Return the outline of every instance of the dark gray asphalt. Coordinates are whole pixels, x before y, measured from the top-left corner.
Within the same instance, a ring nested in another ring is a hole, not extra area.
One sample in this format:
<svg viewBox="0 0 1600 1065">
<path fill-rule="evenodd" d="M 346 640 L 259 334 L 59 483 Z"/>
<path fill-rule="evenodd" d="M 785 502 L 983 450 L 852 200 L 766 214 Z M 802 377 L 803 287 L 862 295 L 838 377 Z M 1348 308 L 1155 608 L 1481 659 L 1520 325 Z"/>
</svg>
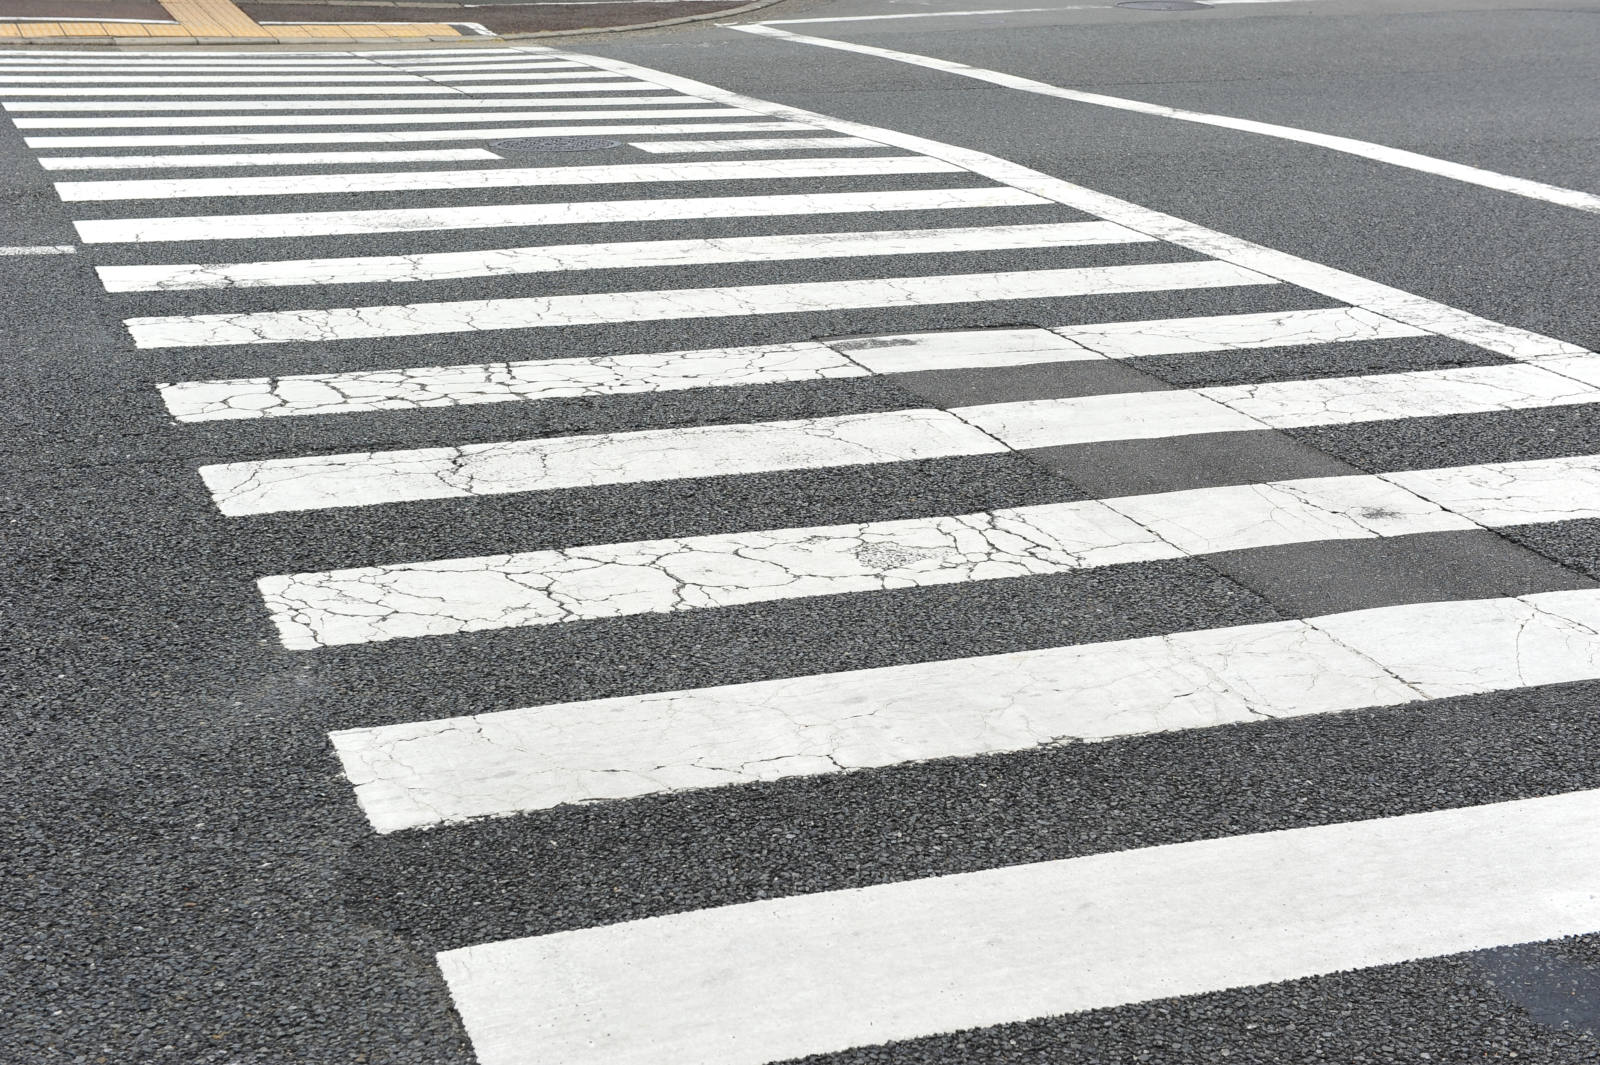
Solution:
<svg viewBox="0 0 1600 1065">
<path fill-rule="evenodd" d="M 298 346 L 132 350 L 119 319 L 129 315 L 474 298 L 519 292 L 514 280 L 106 297 L 90 263 L 335 255 L 503 246 L 504 231 L 286 241 L 269 252 L 225 243 L 95 249 L 81 256 L 0 259 L 5 606 L 4 907 L 0 912 L 0 1064 L 467 1065 L 473 1057 L 432 962 L 437 949 L 747 900 L 1152 845 L 1599 788 L 1598 684 L 1574 684 L 1307 720 L 1281 721 L 551 811 L 498 822 L 373 837 L 325 740 L 329 730 L 585 698 L 1166 633 L 1403 602 L 1591 586 L 1600 575 L 1600 522 L 1285 548 L 1072 574 L 292 653 L 281 650 L 252 585 L 264 573 L 743 529 L 906 517 L 1240 481 L 1600 452 L 1600 410 L 1574 407 L 759 476 L 222 519 L 193 467 L 230 459 L 863 411 L 1499 362 L 1477 349 L 1435 339 L 1228 357 L 1146 359 L 1131 368 L 892 376 L 740 391 L 172 427 L 152 383 L 197 378 L 699 347 L 918 329 L 1225 313 L 1327 305 L 1289 287 L 708 321 Z M 1591 347 L 1600 344 L 1600 217 L 1266 138 L 1071 104 L 858 55 L 779 43 L 705 26 L 563 44 L 817 111 L 987 151 L 1107 193 L 1481 314 Z M 1600 7 L 1329 1 L 1171 14 L 1111 11 L 800 25 L 788 29 L 972 63 L 1080 89 L 1345 134 L 1600 194 Z M 832 1056 L 828 1063 L 1534 1062 L 1600 1062 L 1600 935 L 979 1031 Z M 0 126 L 0 245 L 73 243 L 69 218 L 228 212 L 229 201 L 62 207 L 15 129 Z M 543 292 L 694 286 L 701 269 L 540 278 Z M 951 270 L 956 257 L 786 265 L 784 277 L 837 278 Z M 788 0 L 767 19 L 961 8 L 877 0 Z M 886 228 L 893 215 L 764 221 L 766 232 Z M 736 221 L 644 224 L 629 240 L 739 233 Z M 1051 253 L 1051 265 L 1125 262 L 1115 247 Z M 960 269 L 1026 269 L 1030 253 L 960 257 Z M 862 180 L 860 188 L 962 186 L 966 177 Z M 598 240 L 590 227 L 551 227 L 526 243 Z M 1072 211 L 1007 211 L 1007 223 L 1071 220 Z M 760 282 L 761 268 L 717 267 L 728 283 Z M 317 209 L 363 205 L 363 197 L 318 197 Z M 733 184 L 655 194 L 749 193 Z M 450 193 L 421 193 L 408 206 L 457 202 Z"/>
</svg>

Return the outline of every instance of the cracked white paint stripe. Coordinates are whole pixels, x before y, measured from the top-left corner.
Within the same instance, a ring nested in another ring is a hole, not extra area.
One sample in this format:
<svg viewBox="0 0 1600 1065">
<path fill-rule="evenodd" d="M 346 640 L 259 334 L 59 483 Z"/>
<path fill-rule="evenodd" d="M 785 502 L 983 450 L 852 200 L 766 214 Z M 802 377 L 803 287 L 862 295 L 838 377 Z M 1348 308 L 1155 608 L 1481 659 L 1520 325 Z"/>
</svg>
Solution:
<svg viewBox="0 0 1600 1065">
<path fill-rule="evenodd" d="M 373 99 L 349 100 L 196 100 L 174 101 L 149 100 L 131 101 L 7 101 L 0 105 L 6 112 L 25 113 L 52 112 L 75 113 L 157 112 L 186 111 L 360 110 L 438 108 L 456 108 L 495 114 L 492 109 L 522 106 L 556 106 L 568 104 L 599 107 L 661 102 L 687 105 L 704 102 L 695 97 L 682 94 L 617 97 L 598 96 L 484 100 L 469 98 L 415 100 Z M 528 87 L 530 92 L 580 91 L 569 85 Z M 623 86 L 631 91 L 657 89 L 646 85 Z"/>
<path fill-rule="evenodd" d="M 870 371 L 821 343 L 803 342 L 796 344 L 402 369 L 234 380 L 184 382 L 159 386 L 170 413 L 184 422 L 407 409 L 597 395 L 606 395 L 866 376 Z"/>
<path fill-rule="evenodd" d="M 740 94 L 709 84 L 606 57 L 585 56 L 590 65 L 622 75 L 637 77 L 659 88 L 672 89 L 838 133 L 874 139 L 896 147 L 955 162 L 974 173 L 1159 238 L 1198 253 L 1254 270 L 1374 313 L 1516 359 L 1533 359 L 1590 354 L 1581 346 L 1494 321 L 1355 275 L 1203 227 L 1188 221 L 1082 187 L 989 154 L 891 130 L 824 115 Z"/>
<path fill-rule="evenodd" d="M 39 157 L 38 162 L 45 170 L 144 169 L 153 168 L 386 164 L 408 162 L 501 161 L 503 157 L 485 149 L 459 149 L 322 152 L 271 152 L 240 154 L 220 154 Z"/>
<path fill-rule="evenodd" d="M 168 147 L 208 147 L 292 144 L 404 143 L 548 136 L 624 136 L 689 133 L 712 131 L 751 132 L 783 132 L 804 129 L 791 122 L 666 122 L 658 124 L 633 124 L 434 129 L 420 130 L 354 130 L 275 133 L 72 136 L 29 137 L 24 139 L 32 149 Z M 64 199 L 122 199 L 124 195 L 63 195 Z M 449 188 L 474 186 L 450 185 L 396 185 L 401 189 L 424 187 Z M 221 195 L 215 192 L 197 192 L 184 195 Z M 939 170 L 960 169 L 942 163 Z M 928 160 L 925 165 L 931 166 L 938 161 Z"/>
<path fill-rule="evenodd" d="M 577 1065 L 753 1065 L 940 1033 L 1591 932 L 1600 926 L 1600 792 L 1584 791 L 1482 806 L 1206 840 L 746 903 L 445 951 L 436 956 L 481 1065 L 524 1065 L 535 1060 Z"/>
<path fill-rule="evenodd" d="M 910 410 L 887 413 L 558 437 L 400 451 L 239 462 L 201 467 L 199 472 L 224 514 L 241 515 L 442 498 L 490 495 L 625 482 L 638 482 L 903 461 L 1005 451 L 1003 444 L 940 410 Z"/>
<path fill-rule="evenodd" d="M 1564 373 L 1566 359 L 1543 362 L 1352 377 L 1026 401 L 957 408 L 951 412 L 1022 449 L 1116 440 L 1151 439 L 1193 434 L 1302 427 L 1536 408 L 1600 402 L 1600 389 Z"/>
<path fill-rule="evenodd" d="M 448 719 L 336 731 L 330 737 L 364 814 L 380 833 L 601 800 L 1022 750 L 1037 746 L 1339 712 L 1538 685 L 1600 679 L 1600 593 L 1576 590 L 1510 598 L 1403 605 L 1295 620 L 801 677 L 556 704 Z"/>
<path fill-rule="evenodd" d="M 949 210 L 1039 205 L 1047 200 L 1009 187 L 891 190 L 886 191 L 570 202 L 459 207 L 170 217 L 77 221 L 73 223 L 84 243 L 159 242 L 230 239 L 256 239 L 455 229 L 572 225 L 680 219 Z"/>
<path fill-rule="evenodd" d="M 417 171 L 224 178 L 125 180 L 55 183 L 58 192 L 64 201 L 282 195 L 341 194 L 357 192 L 528 187 L 630 183 L 769 180 L 817 177 L 949 173 L 960 169 L 941 161 L 912 156 L 864 157 L 592 165 L 436 171 Z M 365 134 L 349 138 L 361 141 Z"/>
<path fill-rule="evenodd" d="M 99 267 L 100 279 L 109 292 L 426 281 L 457 278 L 605 269 L 642 268 L 730 262 L 771 262 L 810 259 L 889 256 L 1141 242 L 1151 240 L 1108 222 L 1075 223 L 910 230 L 790 234 L 767 236 L 490 249 L 481 251 L 216 264 L 186 264 Z"/>
<path fill-rule="evenodd" d="M 261 378 L 181 382 L 160 386 L 169 411 L 180 422 L 343 413 L 698 388 L 725 387 L 842 376 L 1119 358 L 1151 353 L 1150 347 L 1191 352 L 1414 335 L 1416 331 L 1354 308 L 1072 327 L 1054 331 L 1037 328 L 958 331 L 790 345 L 496 363 L 435 366 Z M 1071 333 L 1105 345 L 1102 350 L 1092 350 L 1056 334 Z M 1152 343 L 1138 342 L 1140 325 L 1151 327 Z"/>
<path fill-rule="evenodd" d="M 761 138 L 708 140 L 646 141 L 630 143 L 630 147 L 656 154 L 675 154 L 743 151 L 802 150 L 822 148 L 836 149 L 845 148 L 884 148 L 888 146 L 860 138 L 815 136 L 804 138 Z"/>
<path fill-rule="evenodd" d="M 654 107 L 640 110 L 615 109 L 619 103 L 632 102 L 609 98 L 602 109 L 578 108 L 526 111 L 487 111 L 462 114 L 447 112 L 408 114 L 258 115 L 215 115 L 170 117 L 14 119 L 14 124 L 20 129 L 99 129 L 122 128 L 238 127 L 350 126 L 590 119 L 595 118 L 672 118 L 749 116 L 752 112 L 721 106 L 686 106 L 675 108 Z M 684 104 L 693 103 L 679 98 L 661 97 L 645 99 Z"/>
<path fill-rule="evenodd" d="M 124 321 L 137 346 L 143 348 L 323 341 L 645 321 L 813 312 L 863 308 L 917 306 L 1277 283 L 1270 278 L 1226 264 L 1202 261 L 1128 266 L 884 278 L 843 281 L 586 294 L 385 306 L 139 318 Z"/>
<path fill-rule="evenodd" d="M 1322 478 L 1013 508 L 963 515 L 692 537 L 266 577 L 258 584 L 286 648 L 297 649 L 649 613 L 666 613 L 806 597 L 1064 573 L 1101 566 L 1284 544 L 1474 529 L 1479 526 L 1379 477 Z M 261 491 L 271 491 L 282 467 L 265 472 L 225 465 L 201 470 L 227 513 L 254 513 Z M 329 506 L 350 502 L 336 493 L 346 487 L 330 476 L 315 487 L 326 495 L 307 501 Z M 311 495 L 304 478 L 292 490 Z M 252 510 L 232 510 L 234 498 Z M 438 464 L 427 474 L 438 484 Z"/>
</svg>

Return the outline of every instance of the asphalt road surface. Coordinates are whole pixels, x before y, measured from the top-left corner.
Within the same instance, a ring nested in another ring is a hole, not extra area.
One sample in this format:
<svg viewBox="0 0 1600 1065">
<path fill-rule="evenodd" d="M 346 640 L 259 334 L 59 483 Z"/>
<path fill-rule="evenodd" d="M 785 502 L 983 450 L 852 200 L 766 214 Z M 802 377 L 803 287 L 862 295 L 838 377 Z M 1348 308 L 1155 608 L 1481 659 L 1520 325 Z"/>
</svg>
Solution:
<svg viewBox="0 0 1600 1065">
<path fill-rule="evenodd" d="M 0 355 L 5 361 L 5 905 L 0 1062 L 222 1065 L 758 1065 L 806 1057 L 820 1063 L 1600 1062 L 1600 368 L 1600 5 L 1305 0 L 1154 10 L 1079 4 L 972 13 L 951 1 L 791 0 L 747 20 L 564 43 L 375 53 L 11 51 L 0 56 Z"/>
</svg>

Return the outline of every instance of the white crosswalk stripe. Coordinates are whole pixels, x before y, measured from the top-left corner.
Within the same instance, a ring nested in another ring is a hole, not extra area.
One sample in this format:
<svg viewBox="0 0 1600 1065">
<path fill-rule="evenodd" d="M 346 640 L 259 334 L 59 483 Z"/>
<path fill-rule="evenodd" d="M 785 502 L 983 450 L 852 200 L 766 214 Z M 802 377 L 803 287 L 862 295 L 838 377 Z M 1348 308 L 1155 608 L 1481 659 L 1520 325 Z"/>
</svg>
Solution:
<svg viewBox="0 0 1600 1065">
<path fill-rule="evenodd" d="M 1600 591 L 1578 579 L 1523 593 L 1487 571 L 1470 594 L 1385 599 L 1366 569 L 1350 575 L 1360 608 L 1280 605 L 1237 624 L 1163 615 L 1131 633 L 1064 628 L 974 652 L 920 646 L 923 630 L 872 632 L 849 611 L 940 610 L 935 595 L 1011 597 L 1028 607 L 1060 583 L 1185 564 L 1230 576 L 1225 559 L 1329 557 L 1365 545 L 1439 553 L 1521 528 L 1600 519 L 1600 458 L 1576 446 L 1358 469 L 1318 451 L 1320 466 L 1258 476 L 1246 463 L 1202 483 L 1111 489 L 1141 442 L 1173 456 L 1272 446 L 1302 462 L 1317 429 L 1424 435 L 1430 419 L 1501 420 L 1600 400 L 1600 355 L 1225 235 L 969 150 L 773 105 L 611 59 L 532 49 L 275 55 L 59 54 L 0 58 L 0 97 L 19 129 L 88 131 L 27 137 L 46 171 L 183 170 L 190 174 L 57 182 L 132 341 L 161 371 L 160 394 L 219 513 L 268 559 L 286 543 L 305 550 L 248 574 L 286 652 L 384 662 L 500 638 L 538 660 L 546 640 L 608 639 L 623 657 L 686 645 L 743 612 L 842 629 L 880 658 L 648 687 L 622 676 L 612 688 L 364 717 L 360 697 L 331 742 L 374 832 L 481 832 L 477 818 L 537 819 L 570 803 L 650 803 L 702 788 L 707 810 L 785 778 L 887 774 L 930 759 L 974 759 L 1152 734 L 1205 736 L 1383 713 L 1422 715 L 1434 701 L 1600 680 Z M 930 876 L 899 872 L 867 885 L 450 945 L 436 956 L 480 1061 L 751 1065 L 1053 1015 L 1600 930 L 1599 792 L 1572 793 L 1265 832 L 1244 824 L 1214 838 Z M 598 156 L 372 146 L 548 137 L 623 140 Z M 971 470 L 1028 469 L 1056 495 L 1019 497 Z M 1196 368 L 1237 368 L 1225 384 L 1182 384 Z M 933 470 L 954 470 L 966 503 L 948 504 Z M 809 152 L 758 159 L 670 159 L 676 154 Z M 740 509 L 795 487 L 791 507 Z M 845 486 L 841 500 L 805 488 L 827 477 Z"/>
</svg>

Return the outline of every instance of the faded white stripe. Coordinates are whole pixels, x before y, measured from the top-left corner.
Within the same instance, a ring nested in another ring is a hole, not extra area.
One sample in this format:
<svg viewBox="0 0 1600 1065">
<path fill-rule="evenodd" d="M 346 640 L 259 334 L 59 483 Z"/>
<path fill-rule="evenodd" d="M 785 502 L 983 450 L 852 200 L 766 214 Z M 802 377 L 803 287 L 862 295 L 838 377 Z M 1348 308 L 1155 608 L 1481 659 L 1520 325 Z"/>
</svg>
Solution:
<svg viewBox="0 0 1600 1065">
<path fill-rule="evenodd" d="M 124 180 L 55 183 L 63 201 L 85 201 L 325 194 L 360 192 L 562 186 L 569 185 L 787 179 L 817 177 L 947 173 L 960 170 L 951 164 L 918 156 L 891 156 L 629 164 L 333 174 L 224 178 Z M 558 134 L 568 127 L 556 127 L 550 132 Z"/>
<path fill-rule="evenodd" d="M 805 138 L 761 138 L 704 140 L 650 141 L 631 143 L 630 147 L 658 154 L 700 153 L 709 152 L 791 150 L 854 148 L 885 148 L 885 145 L 859 138 L 818 136 Z"/>
<path fill-rule="evenodd" d="M 2 86 L 0 91 L 9 97 L 73 96 L 80 97 L 153 96 L 252 96 L 415 95 L 466 95 L 466 90 L 451 86 L 422 82 L 416 84 L 396 85 L 326 86 L 288 85 L 268 87 L 220 86 L 81 87 L 76 89 L 62 86 Z M 634 81 L 598 81 L 591 83 L 564 82 L 545 85 L 532 84 L 473 86 L 471 93 L 517 92 L 632 91 L 654 87 Z"/>
<path fill-rule="evenodd" d="M 974 514 L 689 537 L 266 577 L 258 585 L 285 647 L 295 649 L 653 613 L 669 613 L 799 598 L 1066 573 L 1103 566 L 1286 544 L 1476 529 L 1476 524 L 1379 477 L 1351 475 L 1012 508 Z M 350 475 L 350 456 L 337 456 L 321 467 L 261 463 L 206 467 L 201 472 L 225 514 L 258 513 L 270 496 L 316 507 L 344 505 L 376 497 L 371 473 Z M 410 466 L 396 466 L 386 483 L 397 494 L 466 495 L 527 475 L 531 445 L 541 442 L 510 444 L 518 453 L 482 446 L 419 454 Z M 644 442 L 664 448 L 691 443 L 688 432 Z M 680 463 L 711 451 L 694 446 L 665 456 Z M 608 456 L 592 449 L 586 462 L 624 457 L 614 447 Z M 616 480 L 617 470 L 596 473 L 592 465 L 582 475 Z"/>
<path fill-rule="evenodd" d="M 330 735 L 362 810 L 379 833 L 601 800 L 1022 750 L 1045 745 L 1339 712 L 1452 696 L 1600 679 L 1600 592 L 1578 591 L 1484 600 L 1396 606 L 1304 619 L 793 678 L 541 706 L 441 720 L 346 730 Z"/>
<path fill-rule="evenodd" d="M 521 106 L 541 107 L 567 105 L 594 107 L 657 103 L 674 103 L 686 105 L 702 102 L 695 97 L 680 94 L 621 97 L 601 96 L 482 100 L 467 98 L 414 100 L 372 99 L 311 100 L 123 101 L 11 101 L 0 105 L 6 112 L 25 113 L 51 112 L 84 113 L 207 111 L 359 110 L 436 108 L 458 108 L 494 114 L 494 109 Z M 530 91 L 566 91 L 573 86 L 531 87 Z M 633 90 L 647 90 L 655 87 L 638 85 Z"/>
<path fill-rule="evenodd" d="M 596 135 L 624 136 L 722 131 L 742 132 L 791 131 L 798 127 L 787 122 L 681 122 L 656 125 L 634 124 L 475 128 L 463 129 L 307 131 L 287 133 L 54 136 L 24 138 L 29 147 L 33 149 L 240 146 L 310 143 L 402 143 L 530 137 Z"/>
<path fill-rule="evenodd" d="M 178 168 L 379 164 L 411 162 L 484 161 L 503 161 L 503 157 L 484 149 L 439 149 L 435 150 L 408 150 L 325 152 L 270 152 L 239 154 L 226 153 L 212 154 L 110 156 L 45 156 L 38 159 L 42 168 L 53 171 L 72 170 Z"/>
<path fill-rule="evenodd" d="M 1151 239 L 1105 222 L 801 234 L 692 240 L 628 241 L 600 244 L 490 249 L 481 251 L 216 264 L 191 264 L 99 267 L 98 272 L 107 291 L 133 291 L 428 281 L 457 278 L 606 269 L 623 269 L 735 262 L 771 262 L 810 259 L 889 256 L 1138 242 Z"/>
<path fill-rule="evenodd" d="M 72 245 L 53 245 L 51 246 L 0 246 L 0 256 L 18 256 L 64 254 L 74 254 L 78 249 Z"/>
<path fill-rule="evenodd" d="M 1223 263 L 1203 261 L 1127 266 L 882 278 L 843 281 L 604 293 L 347 308 L 294 310 L 127 319 L 125 323 L 137 346 L 144 348 L 325 341 L 368 337 L 407 336 L 625 322 L 756 315 L 1047 298 L 1210 287 L 1275 284 L 1272 279 Z"/>
<path fill-rule="evenodd" d="M 698 1065 L 752 1065 L 947 1032 L 1591 932 L 1600 925 L 1600 792 L 1588 791 L 1475 807 L 1208 840 L 746 903 L 441 952 L 437 959 L 482 1065 L 525 1065 L 531 1057 L 573 1065 L 694 1062 Z"/>
<path fill-rule="evenodd" d="M 365 233 L 586 224 L 674 219 L 968 209 L 1036 205 L 1047 201 L 1028 193 L 1004 187 L 838 193 L 796 194 L 500 205 L 442 208 L 340 211 L 76 221 L 74 225 L 85 243 L 96 243 L 278 238 Z"/>
<path fill-rule="evenodd" d="M 605 101 L 606 109 L 570 108 L 553 110 L 480 112 L 465 114 L 446 112 L 416 114 L 256 115 L 218 115 L 171 117 L 18 119 L 13 122 L 20 129 L 95 128 L 266 127 L 393 125 L 416 124 L 583 120 L 598 117 L 606 119 L 720 117 L 749 116 L 752 112 L 722 106 L 669 108 L 654 107 L 640 110 L 613 109 L 620 101 L 613 98 Z M 685 104 L 681 98 L 662 98 Z"/>
</svg>

